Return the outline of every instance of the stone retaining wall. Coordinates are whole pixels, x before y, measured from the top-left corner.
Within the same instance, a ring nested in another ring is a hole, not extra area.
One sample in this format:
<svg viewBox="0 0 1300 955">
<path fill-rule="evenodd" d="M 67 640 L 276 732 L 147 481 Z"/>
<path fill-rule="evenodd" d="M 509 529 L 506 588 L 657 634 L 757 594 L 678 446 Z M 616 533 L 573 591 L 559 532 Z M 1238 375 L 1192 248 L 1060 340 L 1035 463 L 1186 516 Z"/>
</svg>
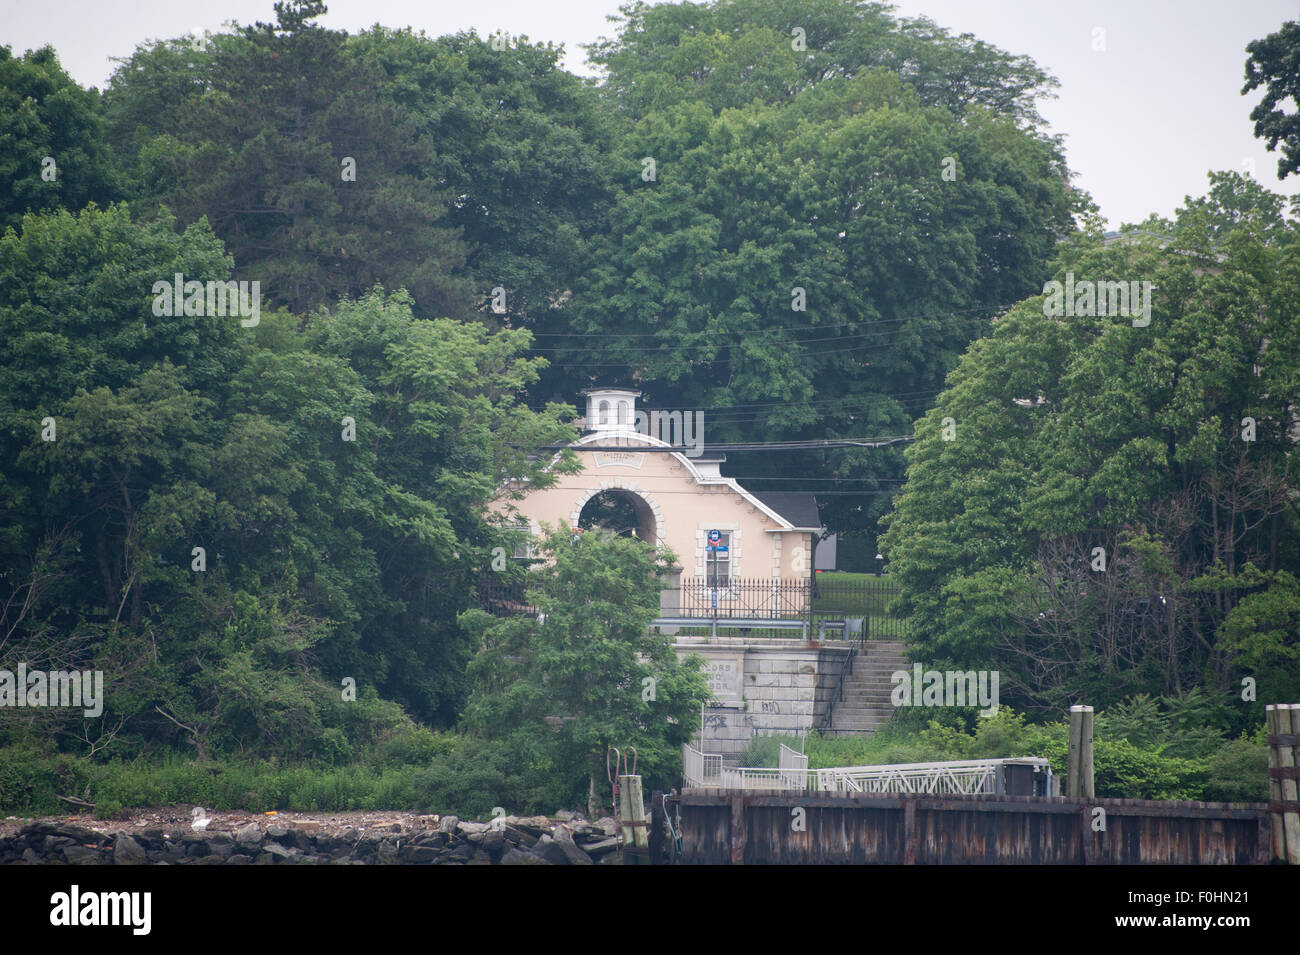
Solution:
<svg viewBox="0 0 1300 955">
<path fill-rule="evenodd" d="M 729 762 L 740 754 L 755 735 L 797 735 L 815 728 L 824 717 L 847 657 L 847 647 L 811 646 L 805 641 L 766 640 L 760 643 L 738 638 L 720 638 L 712 644 L 698 638 L 679 638 L 674 647 L 682 657 L 693 651 L 704 656 L 716 702 L 703 712 L 704 734 L 703 752 L 722 754 Z"/>
</svg>

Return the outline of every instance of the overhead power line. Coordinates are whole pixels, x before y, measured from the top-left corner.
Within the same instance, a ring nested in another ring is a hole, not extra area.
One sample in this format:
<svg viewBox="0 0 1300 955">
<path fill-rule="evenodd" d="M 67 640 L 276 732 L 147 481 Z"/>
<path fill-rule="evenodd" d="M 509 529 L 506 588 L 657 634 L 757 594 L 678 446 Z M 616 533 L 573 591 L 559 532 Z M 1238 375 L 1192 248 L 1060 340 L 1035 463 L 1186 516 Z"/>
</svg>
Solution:
<svg viewBox="0 0 1300 955">
<path fill-rule="evenodd" d="M 706 444 L 702 446 L 703 452 L 716 451 L 799 451 L 844 448 L 881 448 L 914 440 L 914 436 L 908 435 L 872 441 L 855 439 L 827 439 L 783 442 Z M 564 445 L 540 445 L 537 450 L 548 451 L 558 451 L 571 448 L 580 451 L 648 453 L 682 453 L 696 448 L 685 445 L 675 445 L 666 447 L 634 445 Z M 521 445 L 513 445 L 517 448 L 526 449 Z"/>
<path fill-rule="evenodd" d="M 892 393 L 879 393 L 871 392 L 834 398 L 744 403 L 733 405 L 700 406 L 670 405 L 675 410 L 686 412 L 704 411 L 711 416 L 726 417 L 719 413 L 745 411 L 749 409 L 780 408 L 796 410 L 824 406 L 842 405 L 847 407 L 832 410 L 846 411 L 856 406 L 889 400 L 904 404 L 930 401 L 942 392 L 928 389 L 920 391 Z M 545 411 L 545 406 L 530 404 L 529 409 L 539 413 Z M 647 406 L 644 410 L 653 411 L 657 408 Z"/>
<path fill-rule="evenodd" d="M 751 336 L 756 332 L 781 332 L 826 331 L 843 328 L 858 328 L 917 320 L 944 318 L 990 311 L 997 313 L 1010 309 L 1016 302 L 1002 305 L 988 304 L 889 319 L 878 319 L 827 325 L 815 323 L 763 326 L 754 328 L 730 330 L 707 330 L 711 336 Z M 683 330 L 667 328 L 652 332 L 637 333 L 610 331 L 599 329 L 587 332 L 569 333 L 537 332 L 525 324 L 523 327 L 536 338 L 584 338 L 599 337 L 604 339 L 617 338 L 659 338 L 667 334 L 682 334 Z M 685 330 L 687 334 L 701 334 L 706 331 L 702 329 L 697 331 Z"/>
</svg>

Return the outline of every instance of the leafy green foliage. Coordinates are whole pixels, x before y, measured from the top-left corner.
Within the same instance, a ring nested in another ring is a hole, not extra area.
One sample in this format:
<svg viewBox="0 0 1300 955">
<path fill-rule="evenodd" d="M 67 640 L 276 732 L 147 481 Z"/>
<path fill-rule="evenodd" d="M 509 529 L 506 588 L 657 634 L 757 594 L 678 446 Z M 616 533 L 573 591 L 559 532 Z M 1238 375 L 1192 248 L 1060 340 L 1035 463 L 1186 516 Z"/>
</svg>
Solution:
<svg viewBox="0 0 1300 955">
<path fill-rule="evenodd" d="M 1164 710 L 1151 698 L 1135 698 L 1097 715 L 1094 738 L 1094 776 L 1097 796 L 1114 798 L 1234 801 L 1262 801 L 1267 799 L 1266 751 L 1260 736 L 1226 741 L 1215 730 L 1198 740 L 1196 719 L 1211 718 L 1206 697 L 1192 694 L 1182 701 L 1163 700 Z M 897 720 L 869 737 L 808 737 L 809 768 L 1031 756 L 1049 758 L 1054 775 L 1066 774 L 1068 757 L 1068 722 L 1033 724 L 1004 705 L 993 717 L 978 719 L 972 727 L 932 720 L 922 728 Z M 1153 733 L 1175 736 L 1172 740 Z"/>
<path fill-rule="evenodd" d="M 1269 798 L 1269 787 L 1267 774 L 1267 751 L 1261 728 L 1254 738 L 1243 737 L 1229 742 L 1209 758 L 1207 765 L 1206 799 L 1225 801 L 1244 801 L 1263 802 Z"/>
<path fill-rule="evenodd" d="M 737 765 L 744 767 L 761 767 L 774 768 L 779 766 L 780 745 L 784 744 L 798 751 L 801 745 L 799 740 L 794 737 L 764 736 L 755 736 L 741 753 Z"/>
<path fill-rule="evenodd" d="M 1300 272 L 1292 224 L 1268 217 L 1279 209 L 1250 181 L 1226 173 L 1206 200 L 1189 202 L 1174 225 L 1173 243 L 1104 246 L 1086 237 L 1063 248 L 1057 278 L 1094 281 L 1150 281 L 1155 287 L 1149 326 L 1141 313 L 1064 317 L 1045 316 L 1043 297 L 1029 299 L 998 320 L 993 337 L 972 344 L 934 408 L 916 426 L 917 442 L 908 449 L 908 479 L 881 540 L 903 592 L 899 608 L 909 616 L 914 658 L 1001 670 L 1003 700 L 1049 713 L 1080 700 L 1103 706 L 1139 692 L 1174 697 L 1197 685 L 1234 708 L 1234 729 L 1261 719 L 1260 700 L 1242 700 L 1241 677 L 1267 680 L 1271 700 L 1297 693 L 1291 654 L 1296 638 L 1293 578 L 1300 567 L 1290 432 L 1300 391 L 1297 301 L 1292 292 Z M 1095 569 L 1098 546 L 1105 551 L 1106 570 Z"/>
<path fill-rule="evenodd" d="M 495 286 L 506 288 L 508 313 L 517 318 L 544 314 L 570 284 L 581 240 L 605 205 L 604 125 L 584 84 L 557 67 L 558 49 L 522 43 L 503 54 L 472 34 L 438 38 L 378 26 L 354 36 L 314 24 L 322 5 L 286 6 L 276 24 L 259 23 L 210 37 L 197 51 L 187 38 L 143 44 L 112 78 L 105 102 L 110 141 L 124 158 L 142 209 L 168 208 L 187 223 L 206 216 L 239 264 L 239 278 L 260 279 L 268 296 L 300 313 L 346 296 L 359 297 L 376 284 L 408 289 L 421 313 L 465 319 L 476 315 Z"/>
<path fill-rule="evenodd" d="M 704 425 L 709 442 L 827 437 L 870 438 L 906 434 L 917 409 L 930 401 L 963 348 L 1006 306 L 1039 288 L 1056 238 L 1069 230 L 1078 197 L 1067 191 L 1060 146 L 1022 120 L 1049 82 L 1032 64 L 920 22 L 895 22 L 878 6 L 832 0 L 801 0 L 792 7 L 760 0 L 723 3 L 628 5 L 619 37 L 594 47 L 594 60 L 609 71 L 601 93 L 626 121 L 613 156 L 616 196 L 605 228 L 591 239 L 570 305 L 543 324 L 539 342 L 557 355 L 547 384 L 557 389 L 621 366 L 655 407 L 708 409 Z M 747 475 L 789 482 L 849 480 L 866 498 L 831 498 L 822 517 L 835 529 L 873 532 L 904 466 L 899 450 L 849 450 L 804 455 L 735 454 L 733 463 Z M 575 332 L 602 336 L 602 355 L 594 362 Z M 805 29 L 807 49 L 793 50 L 790 28 Z M 794 310 L 797 287 L 805 293 L 802 311 Z"/>
<path fill-rule="evenodd" d="M 478 637 L 480 649 L 467 671 L 474 685 L 464 712 L 464 727 L 485 739 L 509 743 L 512 752 L 537 762 L 565 788 L 554 796 L 584 801 L 590 786 L 606 791 L 605 764 L 608 747 L 637 750 L 639 771 L 646 779 L 646 790 L 671 782 L 679 768 L 681 743 L 690 739 L 699 707 L 709 694 L 696 656 L 680 662 L 668 637 L 650 631 L 649 622 L 659 613 L 658 579 L 671 555 L 657 554 L 640 541 L 596 532 L 573 538 L 568 529 L 550 529 L 538 550 L 546 562 L 530 570 L 529 601 L 540 609 L 540 617 L 492 618 L 477 610 L 463 616 L 466 627 Z"/>
<path fill-rule="evenodd" d="M 619 37 L 589 46 L 590 59 L 609 73 L 604 90 L 628 116 L 639 117 L 686 102 L 704 102 L 716 110 L 747 105 L 753 100 L 776 105 L 809 86 L 882 68 L 906 77 L 923 105 L 945 107 L 958 116 L 970 106 L 981 106 L 1023 120 L 1037 120 L 1033 101 L 1057 85 L 1026 57 L 1015 57 L 966 35 L 955 37 L 925 18 L 896 20 L 887 6 L 858 0 L 717 0 L 703 4 L 630 2 L 623 5 Z"/>
<path fill-rule="evenodd" d="M 1098 713 L 1096 719 L 1096 734 L 1108 738 L 1123 739 L 1136 745 L 1175 757 L 1203 758 L 1218 750 L 1224 743 L 1224 727 L 1235 721 L 1235 715 L 1228 704 L 1196 687 L 1179 696 L 1154 698 L 1143 693 L 1119 702 Z"/>
<path fill-rule="evenodd" d="M 1282 156 L 1278 161 L 1277 175 L 1280 180 L 1293 173 L 1300 173 L 1300 118 L 1295 111 L 1295 106 L 1300 105 L 1300 22 L 1288 21 L 1277 32 L 1247 44 L 1246 83 L 1240 92 L 1244 94 L 1262 86 L 1266 89 L 1263 98 L 1249 116 L 1255 123 L 1254 136 L 1265 140 L 1269 151 L 1275 150 L 1279 142 L 1283 143 Z M 1294 104 L 1289 112 L 1278 107 L 1288 99 Z"/>
<path fill-rule="evenodd" d="M 0 235 L 8 228 L 20 229 L 24 213 L 65 209 L 76 212 L 92 200 L 102 206 L 119 197 L 117 173 L 112 155 L 106 146 L 99 95 L 94 89 L 84 90 L 62 69 L 52 48 L 47 46 L 15 59 L 9 46 L 0 46 L 0 132 Z"/>
<path fill-rule="evenodd" d="M 530 579 L 545 618 L 497 620 L 465 612 L 486 555 L 516 539 L 482 515 L 502 486 L 553 480 L 533 450 L 572 439 L 568 408 L 549 401 L 620 368 L 660 407 L 709 408 L 707 440 L 900 436 L 947 385 L 921 422 L 885 547 L 919 656 L 1002 670 L 1004 697 L 1041 714 L 1082 698 L 1100 705 L 1099 787 L 1111 795 L 1258 793 L 1259 738 L 1225 739 L 1258 723 L 1260 702 L 1239 701 L 1241 677 L 1257 680 L 1259 700 L 1292 698 L 1300 682 L 1300 566 L 1290 434 L 1300 383 L 1299 247 L 1278 198 L 1236 174 L 1212 174 L 1210 193 L 1146 228 L 1172 236 L 1169 249 L 1099 245 L 1089 198 L 1071 189 L 1060 143 L 1044 132 L 1034 104 L 1056 84 L 1030 61 L 869 2 L 746 0 L 625 6 L 620 35 L 591 49 L 608 81 L 592 85 L 558 69 L 559 50 L 521 40 L 501 51 L 472 33 L 438 38 L 379 27 L 351 36 L 319 26 L 320 0 L 276 3 L 277 21 L 139 46 L 100 95 L 76 86 L 47 47 L 19 58 L 0 48 L 0 243 L 0 666 L 103 669 L 108 704 L 100 722 L 67 711 L 0 713 L 0 805 L 50 812 L 90 787 L 101 815 L 156 801 L 273 808 L 547 809 L 584 802 L 608 745 L 636 746 L 649 786 L 671 784 L 704 682 L 645 626 L 657 610 L 656 563 L 635 541 L 557 536 Z M 993 720 L 908 713 L 871 740 L 809 741 L 812 758 L 863 763 L 1039 752 L 1064 762 L 1062 725 L 1030 725 L 1004 707 Z M 850 479 L 872 499 L 835 498 L 822 517 L 870 544 L 905 462 L 899 450 L 850 450 L 801 457 L 735 456 L 745 473 L 787 481 Z M 1036 293 L 1076 216 L 1086 228 L 1060 247 L 1054 271 L 1150 278 L 1158 289 L 1152 324 L 1044 318 Z M 177 274 L 193 280 L 257 279 L 273 301 L 254 330 L 214 315 L 154 316 L 152 286 Z M 1295 23 L 1251 46 L 1247 89 L 1268 86 L 1256 128 L 1295 167 L 1294 118 L 1282 115 Z M 1106 546 L 1111 570 L 1099 581 L 1086 565 L 1092 546 Z M 621 530 L 631 519 L 614 506 L 586 522 Z M 469 730 L 467 739 L 415 727 L 411 719 Z M 1259 423 L 1249 448 L 1235 436 L 1244 415 Z M 486 311 L 493 287 L 507 291 L 505 314 Z"/>
<path fill-rule="evenodd" d="M 11 463 L 0 479 L 0 565 L 5 582 L 0 621 L 10 638 L 0 653 L 2 665 L 104 670 L 107 705 L 102 721 L 59 710 L 37 717 L 64 745 L 99 754 L 189 747 L 202 761 L 225 753 L 298 755 L 340 765 L 407 716 L 449 726 L 460 712 L 470 643 L 454 617 L 469 603 L 470 560 L 498 540 L 483 511 L 500 483 L 525 476 L 539 487 L 552 479 L 526 457 L 528 447 L 570 439 L 559 405 L 535 414 L 518 399 L 535 379 L 539 361 L 519 357 L 529 334 L 414 317 L 409 296 L 377 290 L 306 321 L 270 311 L 253 330 L 227 316 L 152 314 L 152 284 L 180 272 L 199 281 L 227 279 L 230 262 L 204 223 L 177 234 L 166 221 L 134 222 L 123 206 L 30 218 L 23 233 L 0 238 L 0 318 L 7 373 L 0 382 L 0 448 Z M 357 680 L 358 700 L 344 703 L 339 681 Z M 55 440 L 41 440 L 46 417 L 55 421 Z M 357 440 L 347 439 L 343 419 L 353 420 Z M 6 708 L 0 735 L 18 719 Z"/>
</svg>

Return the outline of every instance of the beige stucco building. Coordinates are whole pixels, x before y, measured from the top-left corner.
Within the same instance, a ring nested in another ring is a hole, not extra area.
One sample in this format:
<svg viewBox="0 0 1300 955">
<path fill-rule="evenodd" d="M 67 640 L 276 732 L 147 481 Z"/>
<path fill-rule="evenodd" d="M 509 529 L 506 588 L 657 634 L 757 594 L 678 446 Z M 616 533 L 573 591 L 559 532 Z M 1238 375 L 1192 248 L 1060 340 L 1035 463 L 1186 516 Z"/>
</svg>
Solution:
<svg viewBox="0 0 1300 955">
<path fill-rule="evenodd" d="M 696 423 L 675 413 L 671 417 L 637 410 L 638 391 L 605 388 L 585 391 L 587 409 L 580 439 L 572 446 L 585 468 L 579 475 L 561 475 L 554 487 L 527 493 L 522 502 L 499 499 L 492 509 L 501 514 L 513 505 L 536 537 L 545 523 L 577 529 L 586 506 L 605 491 L 602 501 L 623 500 L 635 515 L 635 535 L 645 541 L 666 546 L 678 559 L 665 601 L 674 589 L 688 601 L 694 585 L 706 585 L 711 592 L 715 571 L 712 551 L 707 546 L 708 532 L 716 529 L 726 550 L 717 553 L 718 596 L 722 604 L 741 595 L 729 593 L 729 581 L 807 580 L 812 562 L 813 536 L 821 530 L 807 521 L 807 510 L 791 519 L 718 471 L 725 456 L 704 450 Z M 680 609 L 665 602 L 665 612 Z"/>
</svg>

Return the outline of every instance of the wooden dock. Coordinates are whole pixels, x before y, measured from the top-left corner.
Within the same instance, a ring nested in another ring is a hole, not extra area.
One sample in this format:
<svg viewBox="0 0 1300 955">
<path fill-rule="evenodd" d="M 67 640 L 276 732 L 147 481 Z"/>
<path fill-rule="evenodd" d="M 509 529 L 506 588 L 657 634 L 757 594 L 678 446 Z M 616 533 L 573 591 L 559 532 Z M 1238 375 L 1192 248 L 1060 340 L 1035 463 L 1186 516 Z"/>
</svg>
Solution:
<svg viewBox="0 0 1300 955">
<path fill-rule="evenodd" d="M 1268 804 L 1021 796 L 901 796 L 897 794 L 845 794 L 700 790 L 687 790 L 669 802 L 669 814 L 680 812 L 681 855 L 674 860 L 679 864 L 1084 864 L 1115 865 L 1154 864 L 1267 865 L 1272 855 Z"/>
</svg>

